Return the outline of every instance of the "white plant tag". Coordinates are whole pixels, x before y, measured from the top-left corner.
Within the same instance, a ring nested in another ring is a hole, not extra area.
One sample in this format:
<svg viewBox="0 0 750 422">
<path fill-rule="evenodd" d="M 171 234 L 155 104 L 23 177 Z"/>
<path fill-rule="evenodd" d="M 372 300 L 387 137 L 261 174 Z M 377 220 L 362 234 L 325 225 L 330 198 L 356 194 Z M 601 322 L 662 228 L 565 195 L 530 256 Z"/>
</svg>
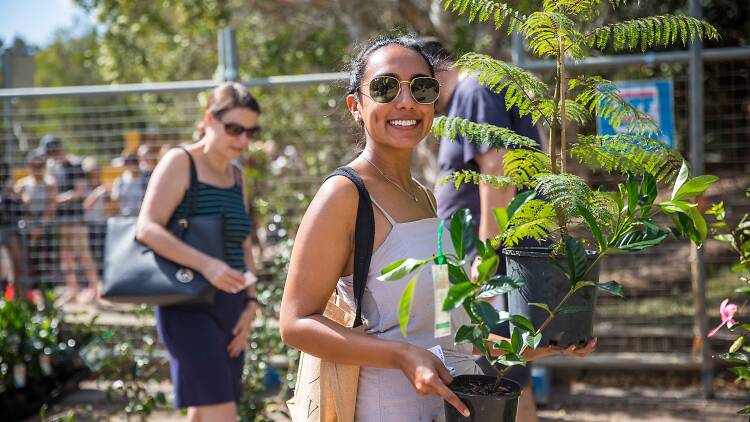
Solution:
<svg viewBox="0 0 750 422">
<path fill-rule="evenodd" d="M 426 349 L 430 352 L 440 359 L 440 360 L 446 367 L 451 375 L 455 375 L 454 372 L 454 368 L 446 366 L 446 360 L 444 352 L 441 346 L 439 345 L 438 345 L 428 349 Z"/>
<path fill-rule="evenodd" d="M 441 338 L 451 334 L 451 325 L 450 312 L 442 310 L 443 304 L 447 296 L 450 287 L 448 266 L 444 264 L 437 264 L 432 266 L 432 273 L 434 293 L 434 317 L 435 325 L 434 338 Z"/>
</svg>

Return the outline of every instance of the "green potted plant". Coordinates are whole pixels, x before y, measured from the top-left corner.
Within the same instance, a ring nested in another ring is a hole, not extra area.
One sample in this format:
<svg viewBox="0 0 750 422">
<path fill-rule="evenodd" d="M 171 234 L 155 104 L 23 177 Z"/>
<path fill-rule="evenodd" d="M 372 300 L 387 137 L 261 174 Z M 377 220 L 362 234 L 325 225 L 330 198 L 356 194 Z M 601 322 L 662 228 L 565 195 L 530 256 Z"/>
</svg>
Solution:
<svg viewBox="0 0 750 422">
<path fill-rule="evenodd" d="M 614 281 L 598 282 L 598 263 L 609 254 L 643 250 L 658 245 L 671 233 L 701 245 L 707 234 L 706 222 L 693 200 L 718 178 L 709 175 L 690 178 L 688 166 L 679 154 L 660 142 L 661 130 L 651 118 L 621 98 L 613 83 L 597 75 L 568 75 L 567 62 L 580 60 L 595 51 L 640 50 L 703 38 L 714 39 L 719 36 L 713 26 L 696 18 L 671 15 L 647 17 L 588 28 L 603 7 L 621 7 L 627 0 L 545 0 L 538 11 L 524 15 L 502 2 L 487 0 L 445 0 L 443 5 L 459 15 L 468 14 L 470 21 L 492 22 L 497 30 L 516 31 L 527 41 L 532 55 L 556 60 L 555 78 L 548 84 L 527 71 L 486 55 L 467 53 L 454 64 L 476 75 L 481 83 L 497 93 L 504 92 L 507 108 L 517 107 L 521 115 L 530 115 L 535 124 L 541 122 L 549 132 L 547 152 L 540 150 L 535 142 L 508 129 L 457 118 L 438 117 L 433 124 L 434 134 L 454 138 L 460 133 L 468 142 L 485 142 L 497 148 L 516 148 L 504 154 L 503 177 L 462 170 L 445 178 L 442 183 L 488 183 L 497 187 L 513 186 L 523 191 L 504 209 L 495 210 L 501 234 L 488 244 L 478 245 L 480 276 L 476 280 L 466 279 L 458 269 L 466 265 L 466 256 L 447 257 L 452 285 L 443 309 L 453 307 L 457 296 L 476 327 L 458 329 L 456 342 L 470 341 L 481 351 L 490 333 L 482 328 L 506 317 L 514 324 L 513 337 L 496 343 L 508 354 L 498 362 L 511 364 L 524 346 L 584 344 L 593 336 L 593 312 L 598 288 L 622 297 L 624 289 Z M 569 163 L 573 158 L 585 166 L 623 175 L 624 180 L 614 192 L 591 187 L 581 176 L 571 173 Z M 477 305 L 478 293 L 500 282 L 509 296 L 510 314 L 501 314 L 487 306 Z M 578 134 L 574 142 L 569 139 L 571 124 L 591 122 L 595 115 L 606 119 L 619 133 L 605 136 Z M 440 254 L 426 260 L 405 259 L 384 268 L 384 279 L 399 279 L 436 259 Z M 483 278 L 481 267 L 491 270 L 494 248 L 503 246 L 509 275 L 499 280 L 488 271 Z M 522 238 L 551 241 L 552 247 L 532 250 L 516 247 Z M 407 283 L 398 312 L 407 316 L 414 283 Z M 459 246 L 469 237 L 452 218 L 450 235 Z M 670 228 L 656 220 L 659 215 L 667 215 L 673 224 Z M 672 192 L 667 199 L 658 193 L 666 189 Z"/>
<path fill-rule="evenodd" d="M 738 273 L 743 286 L 736 288 L 735 293 L 742 295 L 750 295 L 750 215 L 746 213 L 734 227 L 729 226 L 722 202 L 712 207 L 707 213 L 713 215 L 716 221 L 711 224 L 715 239 L 728 244 L 737 256 L 738 262 L 732 267 L 732 271 Z M 738 334 L 735 340 L 727 351 L 718 355 L 719 358 L 732 364 L 729 370 L 737 376 L 736 381 L 737 383 L 750 381 L 750 345 L 746 344 L 750 330 L 750 324 L 734 321 L 734 316 L 740 309 L 727 298 L 721 304 L 720 309 L 721 321 L 719 325 L 709 333 L 709 337 L 713 336 L 725 325 L 734 333 Z M 737 414 L 750 414 L 750 405 L 745 405 Z M 745 193 L 750 198 L 750 188 Z"/>
</svg>

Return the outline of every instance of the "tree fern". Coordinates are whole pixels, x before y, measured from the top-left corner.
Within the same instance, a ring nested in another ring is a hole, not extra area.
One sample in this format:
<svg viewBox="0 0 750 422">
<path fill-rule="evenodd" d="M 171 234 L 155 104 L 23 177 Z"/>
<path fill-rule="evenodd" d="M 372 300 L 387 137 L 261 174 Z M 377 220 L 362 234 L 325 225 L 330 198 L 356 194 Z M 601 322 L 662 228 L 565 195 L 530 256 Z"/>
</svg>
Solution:
<svg viewBox="0 0 750 422">
<path fill-rule="evenodd" d="M 571 147 L 570 155 L 582 163 L 595 168 L 601 168 L 609 172 L 630 173 L 637 175 L 648 173 L 654 176 L 658 180 L 669 182 L 673 179 L 681 167 L 683 159 L 679 154 L 657 140 L 641 135 L 620 134 L 600 136 L 579 134 L 577 142 Z"/>
<path fill-rule="evenodd" d="M 514 178 L 506 176 L 500 176 L 480 173 L 475 171 L 467 170 L 459 170 L 442 178 L 438 181 L 438 185 L 443 185 L 449 182 L 453 182 L 456 189 L 460 187 L 461 184 L 466 184 L 471 183 L 477 185 L 480 183 L 488 184 L 498 188 L 513 185 L 517 187 L 518 183 Z"/>
<path fill-rule="evenodd" d="M 511 129 L 499 127 L 488 124 L 481 124 L 475 123 L 469 120 L 456 117 L 450 117 L 440 116 L 434 120 L 432 129 L 434 134 L 439 137 L 448 137 L 453 140 L 460 135 L 464 137 L 469 142 L 488 144 L 495 148 L 537 148 L 538 144 L 535 140 L 518 134 Z"/>
<path fill-rule="evenodd" d="M 551 167 L 549 155 L 536 151 L 519 149 L 506 152 L 503 158 L 503 174 L 517 181 L 517 185 L 528 186 L 533 186 L 536 182 L 535 178 L 538 174 L 549 173 Z"/>
<path fill-rule="evenodd" d="M 598 76 L 579 76 L 570 80 L 570 90 L 581 89 L 576 97 L 575 101 L 608 121 L 613 128 L 617 129 L 625 125 L 626 130 L 631 133 L 655 135 L 661 134 L 661 129 L 649 115 L 637 109 L 619 95 L 617 87 L 610 81 Z"/>
<path fill-rule="evenodd" d="M 569 56 L 575 59 L 583 57 L 582 43 L 580 41 L 582 34 L 577 30 L 575 21 L 569 18 L 563 13 L 548 11 L 536 12 L 528 16 L 525 22 L 519 28 L 520 33 L 528 40 L 530 51 L 538 56 L 542 57 L 546 56 L 555 57 L 559 56 L 559 45 L 560 43 Z"/>
<path fill-rule="evenodd" d="M 542 117 L 547 118 L 538 107 L 538 99 L 546 96 L 549 90 L 548 86 L 531 73 L 486 55 L 474 53 L 466 53 L 455 64 L 470 73 L 476 74 L 480 83 L 496 93 L 505 93 L 506 106 L 509 110 L 512 106 L 517 106 L 521 117 L 531 113 L 532 120 L 535 124 Z"/>
<path fill-rule="evenodd" d="M 507 228 L 502 239 L 502 244 L 506 247 L 516 246 L 522 238 L 531 238 L 540 241 L 545 240 L 548 236 L 550 231 L 554 229 L 556 216 L 555 211 L 551 204 L 545 201 L 537 199 L 532 199 L 523 204 L 514 214 L 508 223 Z M 493 243 L 499 244 L 501 240 L 497 237 Z"/>
<path fill-rule="evenodd" d="M 446 10 L 450 8 L 455 14 L 462 15 L 469 11 L 469 21 L 479 20 L 479 22 L 485 22 L 492 19 L 496 30 L 506 27 L 506 32 L 508 36 L 521 24 L 526 21 L 526 16 L 514 10 L 506 4 L 500 2 L 489 0 L 444 0 L 444 7 Z"/>
<path fill-rule="evenodd" d="M 679 37 L 684 45 L 698 38 L 718 39 L 719 35 L 715 28 L 707 22 L 689 16 L 667 15 L 648 17 L 610 24 L 597 28 L 585 35 L 585 39 L 589 46 L 601 50 L 611 45 L 615 51 L 632 50 L 638 47 L 644 52 L 649 48 L 656 46 L 660 43 L 665 46 L 675 43 Z"/>
</svg>

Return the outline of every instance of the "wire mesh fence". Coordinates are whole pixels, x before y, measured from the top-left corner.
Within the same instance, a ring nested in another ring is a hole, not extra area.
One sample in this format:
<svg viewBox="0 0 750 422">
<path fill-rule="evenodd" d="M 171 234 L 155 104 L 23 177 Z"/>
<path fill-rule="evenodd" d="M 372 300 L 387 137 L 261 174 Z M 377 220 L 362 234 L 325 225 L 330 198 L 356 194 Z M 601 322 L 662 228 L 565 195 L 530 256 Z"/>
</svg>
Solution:
<svg viewBox="0 0 750 422">
<path fill-rule="evenodd" d="M 17 98 L 5 109 L 0 130 L 6 158 L 11 160 L 12 172 L 8 185 L 16 192 L 14 224 L 3 229 L 4 238 L 19 232 L 27 263 L 15 275 L 6 270 L 3 278 L 26 276 L 32 285 L 85 285 L 98 283 L 101 273 L 106 218 L 116 215 L 136 213 L 150 171 L 167 149 L 193 140 L 196 123 L 203 117 L 202 97 L 199 92 L 182 91 L 100 96 Z M 342 88 L 324 81 L 306 85 L 282 86 L 270 84 L 252 89 L 262 105 L 261 125 L 263 132 L 243 160 L 252 199 L 251 212 L 262 253 L 268 257 L 275 246 L 293 238 L 302 213 L 326 174 L 353 157 L 360 136 L 344 111 Z M 690 353 L 693 340 L 693 310 L 689 272 L 690 248 L 686 241 L 671 240 L 654 250 L 611 257 L 604 263 L 602 276 L 621 281 L 629 298 L 623 301 L 601 296 L 598 312 L 599 351 Z M 750 183 L 750 61 L 744 59 L 705 63 L 705 142 L 706 172 L 724 178 L 709 192 L 708 201 L 724 200 L 729 215 L 740 215 L 750 209 L 744 190 Z M 603 76 L 614 80 L 627 79 L 671 78 L 674 88 L 676 144 L 684 156 L 688 155 L 688 73 L 686 64 L 655 64 L 648 66 L 630 66 L 608 71 Z M 709 308 L 712 312 L 737 283 L 727 270 L 730 256 L 718 245 L 707 242 Z M 415 164 L 419 176 L 427 183 L 435 183 L 434 139 L 422 144 Z M 590 180 L 611 187 L 618 180 L 608 174 L 589 174 Z M 47 140 L 40 142 L 46 134 L 55 134 L 60 144 Z M 13 268 L 6 252 L 3 268 Z M 593 125 L 579 131 L 594 131 Z"/>
</svg>

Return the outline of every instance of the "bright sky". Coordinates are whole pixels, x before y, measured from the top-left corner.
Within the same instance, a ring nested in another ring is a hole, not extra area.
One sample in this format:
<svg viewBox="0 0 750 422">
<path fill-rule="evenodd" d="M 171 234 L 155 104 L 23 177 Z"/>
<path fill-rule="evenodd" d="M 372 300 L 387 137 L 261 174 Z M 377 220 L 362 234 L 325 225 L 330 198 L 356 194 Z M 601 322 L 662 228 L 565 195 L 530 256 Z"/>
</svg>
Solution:
<svg viewBox="0 0 750 422">
<path fill-rule="evenodd" d="M 0 38 L 6 46 L 11 43 L 15 35 L 20 35 L 28 43 L 34 46 L 41 47 L 46 46 L 51 40 L 55 30 L 62 27 L 71 27 L 79 17 L 78 25 L 82 26 L 93 21 L 78 6 L 74 5 L 72 0 L 0 0 Z"/>
</svg>

